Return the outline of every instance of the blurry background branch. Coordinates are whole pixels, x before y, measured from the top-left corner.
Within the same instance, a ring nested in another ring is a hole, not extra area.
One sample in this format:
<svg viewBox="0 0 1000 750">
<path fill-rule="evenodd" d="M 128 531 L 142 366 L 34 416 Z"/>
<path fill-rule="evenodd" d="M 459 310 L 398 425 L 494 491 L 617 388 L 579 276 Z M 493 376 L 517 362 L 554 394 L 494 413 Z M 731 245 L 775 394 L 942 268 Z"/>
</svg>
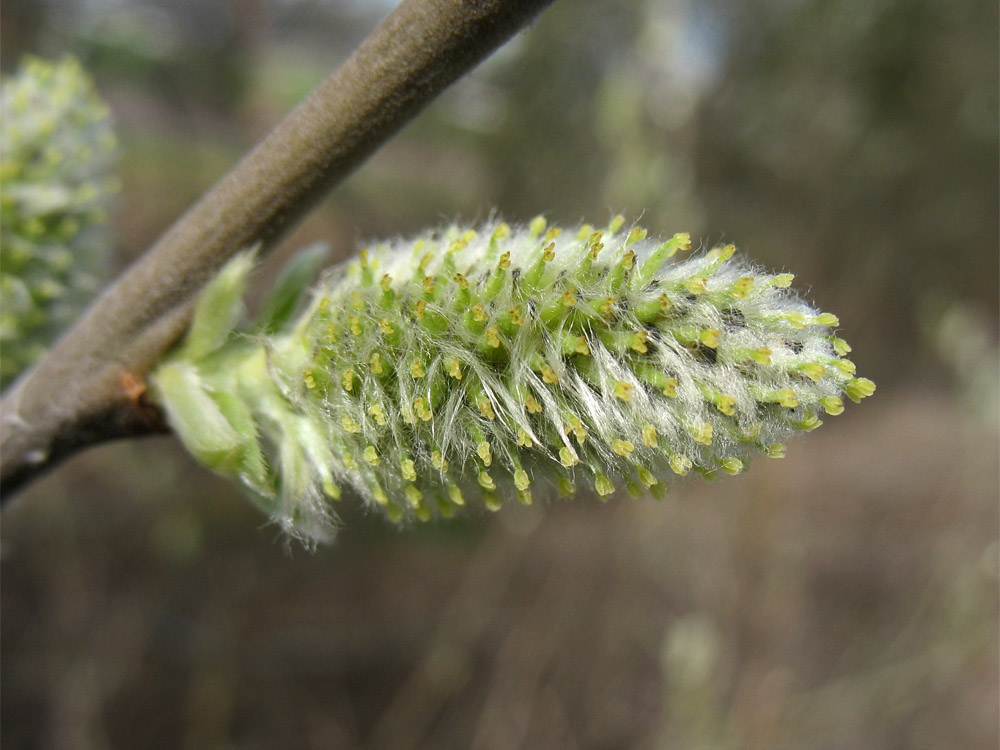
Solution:
<svg viewBox="0 0 1000 750">
<path fill-rule="evenodd" d="M 129 271 L 121 277 L 38 365 L 13 386 L 2 402 L 0 477 L 5 494 L 78 448 L 106 439 L 165 430 L 156 412 L 142 403 L 142 376 L 184 329 L 195 294 L 228 257 L 258 241 L 266 252 L 326 193 L 447 86 L 511 36 L 551 0 L 406 0 L 373 31 L 352 57 L 292 113 L 275 130 L 178 220 Z"/>
</svg>

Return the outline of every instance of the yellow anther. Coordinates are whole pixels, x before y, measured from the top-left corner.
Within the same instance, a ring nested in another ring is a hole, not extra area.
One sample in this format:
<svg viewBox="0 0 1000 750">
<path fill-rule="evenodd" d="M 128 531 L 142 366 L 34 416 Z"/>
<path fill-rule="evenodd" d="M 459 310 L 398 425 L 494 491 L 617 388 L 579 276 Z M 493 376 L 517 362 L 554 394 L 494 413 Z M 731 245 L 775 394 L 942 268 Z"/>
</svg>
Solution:
<svg viewBox="0 0 1000 750">
<path fill-rule="evenodd" d="M 477 478 L 479 483 L 484 489 L 491 490 L 496 489 L 496 485 L 492 477 L 485 471 L 480 471 Z"/>
<path fill-rule="evenodd" d="M 431 276 L 425 276 L 422 281 L 422 288 L 425 295 L 429 296 L 433 295 L 435 287 L 435 279 Z"/>
<path fill-rule="evenodd" d="M 637 226 L 632 228 L 625 242 L 626 245 L 644 239 L 647 235 L 647 230 Z"/>
<path fill-rule="evenodd" d="M 647 468 L 640 466 L 637 469 L 637 473 L 640 480 L 647 488 L 657 484 L 658 480 Z"/>
<path fill-rule="evenodd" d="M 492 421 L 496 419 L 496 415 L 491 402 L 486 396 L 480 396 L 477 401 L 477 405 L 483 417 Z"/>
<path fill-rule="evenodd" d="M 766 445 L 765 452 L 769 458 L 784 458 L 786 454 L 786 446 L 781 443 L 774 443 L 767 446 Z"/>
<path fill-rule="evenodd" d="M 822 313 L 813 319 L 813 324 L 822 326 L 835 327 L 840 325 L 840 321 L 836 315 L 829 313 Z"/>
<path fill-rule="evenodd" d="M 344 415 L 341 420 L 342 427 L 348 432 L 356 434 L 361 432 L 361 427 L 348 415 Z"/>
<path fill-rule="evenodd" d="M 876 387 L 874 382 L 866 378 L 854 378 L 846 384 L 845 391 L 849 398 L 857 404 L 863 398 L 871 396 L 875 391 Z"/>
<path fill-rule="evenodd" d="M 371 357 L 369 362 L 372 373 L 378 375 L 383 374 L 384 370 L 382 365 L 380 353 L 374 352 Z"/>
<path fill-rule="evenodd" d="M 457 380 L 462 380 L 462 374 L 461 363 L 458 357 L 452 357 L 448 362 L 448 374 L 453 378 Z"/>
<path fill-rule="evenodd" d="M 613 451 L 617 454 L 623 457 L 629 457 L 635 448 L 634 444 L 628 441 L 624 441 L 619 439 L 613 439 L 611 445 Z"/>
<path fill-rule="evenodd" d="M 804 416 L 800 422 L 795 425 L 804 431 L 810 431 L 822 425 L 822 421 L 813 413 L 809 413 Z"/>
<path fill-rule="evenodd" d="M 648 347 L 645 345 L 648 340 L 648 334 L 646 330 L 641 330 L 631 335 L 630 340 L 630 348 L 640 354 L 644 354 L 648 353 Z"/>
<path fill-rule="evenodd" d="M 450 484 L 448 488 L 449 499 L 456 505 L 461 506 L 465 506 L 465 501 L 460 488 L 456 485 Z"/>
<path fill-rule="evenodd" d="M 524 401 L 526 409 L 530 413 L 540 413 L 543 411 L 542 407 L 532 394 L 528 393 L 525 397 Z"/>
<path fill-rule="evenodd" d="M 805 317 L 801 312 L 796 311 L 783 314 L 781 318 L 787 322 L 793 327 L 797 329 L 801 329 L 805 327 L 807 322 Z"/>
<path fill-rule="evenodd" d="M 722 413 L 728 416 L 734 416 L 736 400 L 733 396 L 726 394 L 720 394 L 717 400 L 716 405 L 717 409 Z"/>
<path fill-rule="evenodd" d="M 686 475 L 692 467 L 692 461 L 687 456 L 680 454 L 674 454 L 669 457 L 668 463 L 675 474 L 682 476 Z"/>
<path fill-rule="evenodd" d="M 583 445 L 589 434 L 582 421 L 574 415 L 569 421 L 566 431 L 567 435 L 571 432 L 574 434 L 578 442 L 578 444 Z"/>
<path fill-rule="evenodd" d="M 700 423 L 692 426 L 691 433 L 695 441 L 700 444 L 709 445 L 712 443 L 713 433 L 713 426 L 709 423 Z"/>
<path fill-rule="evenodd" d="M 614 493 L 614 485 L 607 477 L 602 474 L 597 474 L 595 481 L 595 489 L 600 497 L 606 497 Z"/>
<path fill-rule="evenodd" d="M 497 348 L 500 347 L 501 343 L 499 336 L 499 329 L 495 326 L 490 326 L 485 333 L 488 345 L 493 348 Z"/>
<path fill-rule="evenodd" d="M 520 305 L 516 305 L 508 311 L 509 312 L 513 325 L 521 326 L 525 324 L 525 320 L 522 314 L 522 309 Z"/>
<path fill-rule="evenodd" d="M 849 376 L 853 376 L 856 372 L 856 366 L 851 360 L 845 359 L 835 360 L 833 364 L 842 374 Z"/>
<path fill-rule="evenodd" d="M 834 337 L 831 343 L 835 352 L 835 353 L 842 357 L 844 357 L 852 351 L 852 347 L 843 339 Z"/>
<path fill-rule="evenodd" d="M 505 251 L 500 257 L 498 263 L 498 269 L 503 270 L 509 268 L 510 264 L 510 255 L 509 251 Z"/>
<path fill-rule="evenodd" d="M 514 481 L 515 487 L 519 490 L 526 490 L 530 484 L 530 480 L 528 474 L 522 469 L 517 469 L 514 474 Z"/>
<path fill-rule="evenodd" d="M 774 277 L 773 281 L 773 285 L 778 288 L 786 288 L 790 287 L 795 278 L 794 274 L 784 273 Z"/>
<path fill-rule="evenodd" d="M 700 332 L 699 339 L 702 344 L 710 348 L 714 349 L 718 347 L 721 331 L 718 329 L 705 329 Z"/>
<path fill-rule="evenodd" d="M 363 450 L 363 457 L 366 462 L 373 466 L 379 466 L 380 460 L 377 451 L 374 446 L 370 445 Z"/>
<path fill-rule="evenodd" d="M 522 428 L 518 426 L 517 431 L 517 445 L 520 447 L 532 447 L 533 442 L 529 434 Z"/>
<path fill-rule="evenodd" d="M 705 293 L 707 290 L 707 280 L 705 277 L 696 275 L 691 277 L 684 282 L 685 287 L 689 293 L 696 296 Z"/>
<path fill-rule="evenodd" d="M 560 381 L 552 367 L 546 364 L 541 367 L 542 378 L 545 383 L 552 384 L 556 384 Z"/>
<path fill-rule="evenodd" d="M 426 422 L 431 420 L 433 415 L 431 411 L 423 397 L 418 397 L 414 403 L 414 409 L 418 418 Z"/>
<path fill-rule="evenodd" d="M 386 417 L 380 404 L 374 404 L 369 407 L 367 411 L 375 420 L 379 426 L 386 426 L 387 422 Z"/>
<path fill-rule="evenodd" d="M 799 371 L 800 371 L 814 382 L 818 382 L 822 379 L 826 372 L 826 368 L 822 365 L 815 363 L 808 363 L 798 367 Z"/>
<path fill-rule="evenodd" d="M 677 398 L 677 388 L 679 384 L 676 378 L 668 377 L 664 382 L 662 392 L 666 396 L 672 398 Z"/>
<path fill-rule="evenodd" d="M 388 498 L 385 492 L 381 487 L 376 484 L 372 490 L 372 495 L 375 500 L 377 504 L 384 506 L 388 505 Z"/>
<path fill-rule="evenodd" d="M 461 289 L 465 290 L 469 288 L 469 283 L 465 276 L 460 273 L 456 273 L 453 277 L 453 281 L 456 282 Z"/>
<path fill-rule="evenodd" d="M 794 408 L 799 405 L 799 399 L 792 389 L 786 387 L 781 389 L 777 392 L 778 402 L 781 406 L 788 408 Z"/>
<path fill-rule="evenodd" d="M 415 481 L 417 477 L 415 469 L 415 465 L 413 459 L 406 458 L 401 461 L 401 469 L 403 478 L 409 481 Z"/>
<path fill-rule="evenodd" d="M 350 369 L 344 371 L 341 378 L 343 387 L 345 391 L 351 392 L 353 389 L 354 372 Z"/>
<path fill-rule="evenodd" d="M 575 454 L 569 447 L 564 446 L 559 449 L 560 461 L 564 467 L 570 467 L 575 465 L 579 462 Z"/>
<path fill-rule="evenodd" d="M 642 438 L 643 444 L 647 447 L 655 448 L 658 444 L 657 439 L 657 433 L 654 426 L 646 422 L 642 427 Z"/>
<path fill-rule="evenodd" d="M 327 479 L 323 481 L 323 492 L 329 497 L 334 500 L 339 500 L 341 497 L 341 489 L 334 483 L 331 480 Z"/>
<path fill-rule="evenodd" d="M 361 328 L 360 321 L 359 317 L 355 316 L 349 316 L 349 325 L 351 333 L 355 336 L 361 336 L 363 333 L 363 329 Z"/>
<path fill-rule="evenodd" d="M 426 375 L 422 361 L 418 359 L 412 362 L 410 368 L 411 376 L 416 379 L 424 378 Z"/>
<path fill-rule="evenodd" d="M 743 472 L 744 468 L 743 461 L 738 458 L 733 457 L 729 457 L 720 462 L 720 467 L 723 472 L 730 475 L 737 475 Z"/>
<path fill-rule="evenodd" d="M 391 335 L 394 333 L 394 329 L 391 324 L 391 321 L 387 318 L 384 317 L 379 319 L 379 324 L 381 332 L 385 335 Z"/>
<path fill-rule="evenodd" d="M 634 390 L 634 386 L 628 382 L 622 381 L 616 381 L 614 387 L 614 396 L 620 400 L 625 401 L 630 401 Z"/>
<path fill-rule="evenodd" d="M 481 441 L 477 444 L 476 449 L 477 453 L 485 466 L 488 467 L 492 464 L 492 456 L 490 444 L 485 441 Z"/>
<path fill-rule="evenodd" d="M 731 294 L 738 299 L 745 299 L 753 289 L 755 284 L 754 278 L 750 276 L 744 276 L 736 280 L 731 287 Z"/>
<path fill-rule="evenodd" d="M 543 216 L 539 215 L 532 219 L 529 225 L 529 233 L 532 237 L 536 237 L 540 235 L 544 232 L 547 226 L 547 221 Z"/>
<path fill-rule="evenodd" d="M 843 402 L 839 397 L 833 396 L 828 396 L 821 399 L 821 403 L 827 414 L 834 416 L 841 414 L 844 410 L 844 406 Z"/>
<path fill-rule="evenodd" d="M 447 468 L 446 463 L 440 451 L 436 449 L 432 451 L 431 458 L 431 462 L 433 467 L 440 470 L 446 470 Z"/>
<path fill-rule="evenodd" d="M 471 309 L 473 319 L 477 322 L 485 322 L 488 320 L 488 316 L 485 312 L 484 307 L 480 304 L 475 304 Z"/>
</svg>

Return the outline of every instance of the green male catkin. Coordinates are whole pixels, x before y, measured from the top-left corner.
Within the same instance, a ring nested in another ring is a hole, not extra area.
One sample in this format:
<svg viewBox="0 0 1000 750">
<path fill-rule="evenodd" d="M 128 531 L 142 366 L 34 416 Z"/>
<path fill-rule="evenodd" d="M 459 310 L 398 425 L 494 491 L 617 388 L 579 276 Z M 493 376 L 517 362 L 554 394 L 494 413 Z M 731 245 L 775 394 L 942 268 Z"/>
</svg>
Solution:
<svg viewBox="0 0 1000 750">
<path fill-rule="evenodd" d="M 119 183 L 113 169 L 118 151 L 109 109 L 100 99 L 93 81 L 73 57 L 54 62 L 28 57 L 13 76 L 5 77 L 0 95 L 0 125 L 3 129 L 0 156 L 0 291 L 4 300 L 0 316 L 0 384 L 4 385 L 41 356 L 57 334 L 73 321 L 97 291 L 107 274 L 113 246 L 108 225 Z"/>
<path fill-rule="evenodd" d="M 335 524 L 333 504 L 348 489 L 394 522 L 450 517 L 460 506 L 480 504 L 494 511 L 505 501 L 587 493 L 606 499 L 620 487 L 635 495 L 661 496 L 671 478 L 694 473 L 710 478 L 744 472 L 753 456 L 783 457 L 787 437 L 819 427 L 822 415 L 841 414 L 845 396 L 855 402 L 875 391 L 873 382 L 856 376 L 847 343 L 835 335 L 836 316 L 813 309 L 790 290 L 792 274 L 769 274 L 739 259 L 731 245 L 691 256 L 688 234 L 656 241 L 618 215 L 607 227 L 550 228 L 541 216 L 523 228 L 496 221 L 476 230 L 457 226 L 363 249 L 357 259 L 327 271 L 299 315 L 292 315 L 303 275 L 301 264 L 285 277 L 258 323 L 240 329 L 240 301 L 253 258 L 247 253 L 231 261 L 203 293 L 186 340 L 152 375 L 153 392 L 180 438 L 204 465 L 241 481 L 283 530 L 310 543 L 330 538 Z"/>
</svg>

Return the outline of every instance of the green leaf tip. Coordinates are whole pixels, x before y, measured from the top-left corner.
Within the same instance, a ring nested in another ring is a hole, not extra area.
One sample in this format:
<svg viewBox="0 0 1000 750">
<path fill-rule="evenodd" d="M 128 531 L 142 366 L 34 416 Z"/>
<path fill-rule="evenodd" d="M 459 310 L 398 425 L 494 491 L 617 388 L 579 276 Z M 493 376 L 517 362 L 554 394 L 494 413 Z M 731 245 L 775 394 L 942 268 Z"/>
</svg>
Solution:
<svg viewBox="0 0 1000 750">
<path fill-rule="evenodd" d="M 203 326 L 211 311 L 221 321 L 209 346 L 185 344 L 152 375 L 152 384 L 176 432 L 203 463 L 243 482 L 285 530 L 310 542 L 332 534 L 333 506 L 347 487 L 394 522 L 452 516 L 458 506 L 477 503 L 492 511 L 504 502 L 586 493 L 605 499 L 619 489 L 661 496 L 671 478 L 696 473 L 708 478 L 743 473 L 756 455 L 781 458 L 788 437 L 821 425 L 819 415 L 841 414 L 845 397 L 857 401 L 875 390 L 844 356 L 850 348 L 830 330 L 838 318 L 813 309 L 790 290 L 791 274 L 766 274 L 740 259 L 731 245 L 691 256 L 688 234 L 658 241 L 617 218 L 608 226 L 559 229 L 538 218 L 523 228 L 495 222 L 477 230 L 456 226 L 362 250 L 358 258 L 327 271 L 301 313 L 234 334 L 232 324 L 233 292 L 249 272 L 248 255 L 231 263 L 204 295 L 195 317 Z"/>
</svg>

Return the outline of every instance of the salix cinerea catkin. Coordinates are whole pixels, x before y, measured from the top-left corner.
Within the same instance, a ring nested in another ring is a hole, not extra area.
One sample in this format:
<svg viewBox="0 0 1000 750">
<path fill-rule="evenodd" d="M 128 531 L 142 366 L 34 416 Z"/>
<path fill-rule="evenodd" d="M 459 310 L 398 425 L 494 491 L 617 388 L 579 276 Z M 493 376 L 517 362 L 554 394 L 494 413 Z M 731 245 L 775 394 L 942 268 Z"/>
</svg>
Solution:
<svg viewBox="0 0 1000 750">
<path fill-rule="evenodd" d="M 251 256 L 234 259 L 203 294 L 187 341 L 153 374 L 154 391 L 178 435 L 205 465 L 241 480 L 285 531 L 311 541 L 328 537 L 334 517 L 331 504 L 348 488 L 394 521 L 449 516 L 459 507 L 478 503 L 495 510 L 504 500 L 590 493 L 605 499 L 619 488 L 659 496 L 674 476 L 740 474 L 754 455 L 783 457 L 785 438 L 821 425 L 821 415 L 843 412 L 842 395 L 857 401 L 875 390 L 872 381 L 856 377 L 849 346 L 832 332 L 838 318 L 815 310 L 790 291 L 791 274 L 768 274 L 736 258 L 732 245 L 677 260 L 691 248 L 686 233 L 659 242 L 617 217 L 604 229 L 547 227 L 542 217 L 519 229 L 497 222 L 477 230 L 455 227 L 364 249 L 359 258 L 328 271 L 301 315 L 290 317 L 297 284 L 285 280 L 256 328 L 234 329 Z"/>
<path fill-rule="evenodd" d="M 72 322 L 97 291 L 107 273 L 112 247 L 109 235 L 109 216 L 119 184 L 112 169 L 118 151 L 109 109 L 99 97 L 93 81 L 73 57 L 54 62 L 28 57 L 15 74 L 4 78 L 0 100 L 0 123 L 3 135 L 0 153 L 0 292 L 4 300 L 0 316 L 0 383 L 4 385 L 41 356 L 57 334 Z"/>
</svg>

